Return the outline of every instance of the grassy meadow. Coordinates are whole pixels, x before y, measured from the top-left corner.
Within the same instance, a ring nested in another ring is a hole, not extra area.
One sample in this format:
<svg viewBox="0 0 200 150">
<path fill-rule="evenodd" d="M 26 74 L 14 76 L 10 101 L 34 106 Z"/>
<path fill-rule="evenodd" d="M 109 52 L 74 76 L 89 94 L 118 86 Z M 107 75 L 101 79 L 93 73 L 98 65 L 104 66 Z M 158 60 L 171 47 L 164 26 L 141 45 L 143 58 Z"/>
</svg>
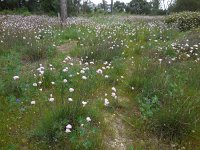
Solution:
<svg viewBox="0 0 200 150">
<path fill-rule="evenodd" d="M 40 16 L 0 15 L 0 150 L 47 150 L 51 149 L 62 150 L 158 150 L 200 150 L 200 31 L 200 27 L 183 32 L 174 26 L 166 25 L 164 17 L 127 16 L 109 15 L 86 18 L 69 18 L 64 26 L 60 26 L 59 19 L 52 17 Z"/>
</svg>

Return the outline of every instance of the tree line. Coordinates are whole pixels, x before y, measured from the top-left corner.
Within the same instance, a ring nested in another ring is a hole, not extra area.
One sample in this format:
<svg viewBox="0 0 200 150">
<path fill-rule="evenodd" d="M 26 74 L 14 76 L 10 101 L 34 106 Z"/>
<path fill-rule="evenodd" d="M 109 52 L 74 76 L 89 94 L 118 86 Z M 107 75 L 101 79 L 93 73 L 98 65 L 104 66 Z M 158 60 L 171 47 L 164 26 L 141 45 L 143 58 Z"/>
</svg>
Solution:
<svg viewBox="0 0 200 150">
<path fill-rule="evenodd" d="M 82 0 L 84 1 L 78 0 L 1 0 L 0 3 L 0 10 L 11 10 L 24 9 L 30 12 L 39 13 L 46 13 L 54 15 L 61 11 L 63 9 L 63 5 L 67 6 L 66 7 L 65 12 L 66 10 L 66 16 L 73 16 L 77 15 L 81 13 L 102 12 L 103 13 L 108 12 L 106 13 L 119 12 L 124 12 L 134 14 L 160 15 L 172 12 L 189 11 L 199 11 L 200 9 L 200 0 L 151 0 L 150 2 L 146 0 L 131 0 L 130 3 L 125 4 L 124 2 L 116 1 L 113 5 L 113 0 L 102 0 L 102 3 L 95 5 L 89 0 Z"/>
</svg>

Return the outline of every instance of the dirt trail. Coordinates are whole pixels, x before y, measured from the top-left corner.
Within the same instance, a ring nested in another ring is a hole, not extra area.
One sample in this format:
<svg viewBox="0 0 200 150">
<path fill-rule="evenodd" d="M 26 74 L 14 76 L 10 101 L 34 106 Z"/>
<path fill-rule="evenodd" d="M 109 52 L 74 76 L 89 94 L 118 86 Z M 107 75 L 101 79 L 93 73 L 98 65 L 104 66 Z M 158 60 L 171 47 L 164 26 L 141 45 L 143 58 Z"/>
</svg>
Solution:
<svg viewBox="0 0 200 150">
<path fill-rule="evenodd" d="M 112 134 L 108 135 L 106 135 L 105 140 L 109 150 L 126 150 L 128 145 L 132 145 L 131 144 L 133 140 L 128 137 L 126 133 L 127 133 L 127 126 L 125 126 L 125 123 L 123 119 L 117 114 L 106 114 L 105 117 L 105 123 L 108 125 L 112 132 Z"/>
<path fill-rule="evenodd" d="M 77 46 L 78 41 L 69 41 L 59 46 L 57 46 L 57 50 L 63 52 L 68 52 Z"/>
</svg>

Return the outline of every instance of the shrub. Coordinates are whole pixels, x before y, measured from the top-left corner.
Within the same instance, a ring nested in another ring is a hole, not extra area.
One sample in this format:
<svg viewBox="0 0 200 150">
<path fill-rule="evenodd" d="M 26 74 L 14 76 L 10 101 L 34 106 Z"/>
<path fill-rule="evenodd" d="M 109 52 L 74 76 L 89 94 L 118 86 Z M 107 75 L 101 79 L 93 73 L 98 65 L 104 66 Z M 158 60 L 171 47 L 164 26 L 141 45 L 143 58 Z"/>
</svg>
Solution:
<svg viewBox="0 0 200 150">
<path fill-rule="evenodd" d="M 200 13 L 198 12 L 180 12 L 182 13 L 177 13 L 170 15 L 167 17 L 166 16 L 165 22 L 168 24 L 172 25 L 176 24 L 174 25 L 179 29 L 181 30 L 179 31 L 185 31 L 189 30 L 193 28 L 198 28 L 196 27 L 200 26 Z"/>
</svg>

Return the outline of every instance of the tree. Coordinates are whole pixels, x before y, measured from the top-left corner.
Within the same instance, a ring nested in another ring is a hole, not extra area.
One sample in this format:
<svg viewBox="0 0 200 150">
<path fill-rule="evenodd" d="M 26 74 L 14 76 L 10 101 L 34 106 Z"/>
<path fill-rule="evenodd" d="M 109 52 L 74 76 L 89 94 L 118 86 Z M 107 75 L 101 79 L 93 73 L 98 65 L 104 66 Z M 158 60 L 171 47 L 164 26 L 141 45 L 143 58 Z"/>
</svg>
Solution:
<svg viewBox="0 0 200 150">
<path fill-rule="evenodd" d="M 126 6 L 124 2 L 116 1 L 114 4 L 114 8 L 113 6 L 114 11 L 119 12 L 123 12 L 125 10 Z"/>
<path fill-rule="evenodd" d="M 176 0 L 174 4 L 174 6 L 173 4 L 170 8 L 171 10 L 176 12 L 185 11 L 200 11 L 200 0 Z"/>
<path fill-rule="evenodd" d="M 145 0 L 132 0 L 129 4 L 127 8 L 127 11 L 133 14 L 149 14 L 151 10 L 151 6 L 150 3 L 149 3 Z"/>
<path fill-rule="evenodd" d="M 152 14 L 155 14 L 153 15 L 158 14 L 160 5 L 160 0 L 152 0 L 151 4 L 152 6 Z"/>
<path fill-rule="evenodd" d="M 60 10 L 61 22 L 64 23 L 66 19 L 67 15 L 67 4 L 66 0 L 60 0 Z"/>
<path fill-rule="evenodd" d="M 111 13 L 113 13 L 113 0 L 111 0 Z"/>
<path fill-rule="evenodd" d="M 95 4 L 89 0 L 85 0 L 87 1 L 83 1 L 83 12 L 86 13 L 90 13 L 94 10 L 95 6 Z"/>
<path fill-rule="evenodd" d="M 107 12 L 107 1 L 106 0 L 102 0 L 102 6 L 105 12 L 106 10 Z"/>
</svg>

